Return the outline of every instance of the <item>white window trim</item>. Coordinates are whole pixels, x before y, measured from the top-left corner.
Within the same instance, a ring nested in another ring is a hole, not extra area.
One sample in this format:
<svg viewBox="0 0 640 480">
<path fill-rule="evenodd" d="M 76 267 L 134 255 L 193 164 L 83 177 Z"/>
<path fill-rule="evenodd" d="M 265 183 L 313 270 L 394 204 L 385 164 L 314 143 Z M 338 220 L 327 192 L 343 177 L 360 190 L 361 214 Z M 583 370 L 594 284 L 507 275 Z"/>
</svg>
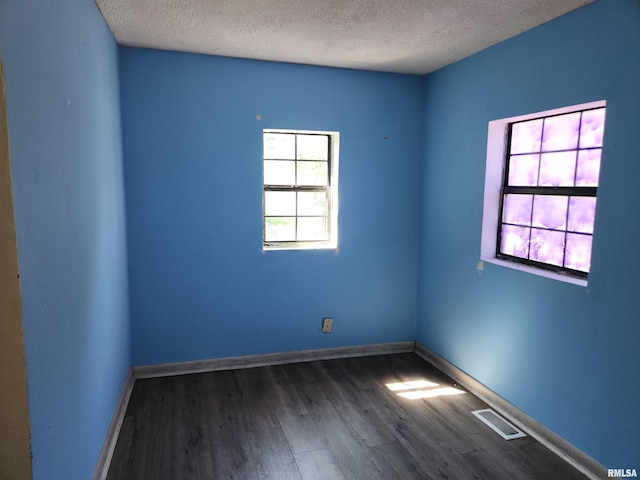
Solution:
<svg viewBox="0 0 640 480">
<path fill-rule="evenodd" d="M 480 260 L 486 262 L 556 280 L 563 282 L 587 287 L 588 279 L 575 277 L 528 265 L 496 258 L 496 245 L 499 219 L 500 197 L 504 173 L 507 140 L 508 124 L 529 119 L 568 113 L 575 111 L 606 106 L 606 101 L 602 100 L 583 104 L 491 121 L 488 127 L 486 164 Z"/>
<path fill-rule="evenodd" d="M 265 245 L 262 242 L 262 251 L 311 250 L 338 250 L 338 209 L 339 155 L 340 133 L 336 131 L 308 130 L 286 129 L 263 129 L 262 133 L 283 133 L 306 134 L 316 134 L 329 135 L 331 138 L 331 161 L 330 194 L 331 198 L 330 233 L 330 239 L 326 242 L 315 242 L 301 243 L 286 245 Z M 264 204 L 261 213 L 262 224 L 264 225 Z"/>
</svg>

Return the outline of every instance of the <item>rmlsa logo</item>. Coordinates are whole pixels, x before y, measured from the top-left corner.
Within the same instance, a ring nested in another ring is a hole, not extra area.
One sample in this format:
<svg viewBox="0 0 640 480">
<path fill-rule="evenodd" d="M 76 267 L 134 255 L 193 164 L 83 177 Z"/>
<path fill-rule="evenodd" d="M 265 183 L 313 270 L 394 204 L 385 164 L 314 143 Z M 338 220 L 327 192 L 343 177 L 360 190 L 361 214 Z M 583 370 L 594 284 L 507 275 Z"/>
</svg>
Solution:
<svg viewBox="0 0 640 480">
<path fill-rule="evenodd" d="M 637 474 L 636 469 L 608 469 L 608 477 L 625 478 L 637 478 Z"/>
</svg>

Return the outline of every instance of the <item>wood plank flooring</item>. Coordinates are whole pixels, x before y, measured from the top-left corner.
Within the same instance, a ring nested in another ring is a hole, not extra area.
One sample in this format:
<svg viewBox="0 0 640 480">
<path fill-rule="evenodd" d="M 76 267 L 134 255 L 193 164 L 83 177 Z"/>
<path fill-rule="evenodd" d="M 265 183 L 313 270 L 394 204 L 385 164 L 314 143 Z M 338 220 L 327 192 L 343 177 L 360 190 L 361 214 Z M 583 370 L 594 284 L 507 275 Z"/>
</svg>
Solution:
<svg viewBox="0 0 640 480">
<path fill-rule="evenodd" d="M 387 384 L 423 380 L 437 384 L 420 390 L 429 390 L 454 386 L 452 381 L 415 354 L 410 353 L 313 362 L 140 380 L 136 381 L 108 474 L 107 480 L 168 480 L 201 479 L 275 480 L 406 479 L 567 480 L 585 480 L 584 476 L 529 437 L 506 441 L 472 415 L 470 411 L 489 407 L 470 393 L 410 400 L 387 388 Z"/>
</svg>

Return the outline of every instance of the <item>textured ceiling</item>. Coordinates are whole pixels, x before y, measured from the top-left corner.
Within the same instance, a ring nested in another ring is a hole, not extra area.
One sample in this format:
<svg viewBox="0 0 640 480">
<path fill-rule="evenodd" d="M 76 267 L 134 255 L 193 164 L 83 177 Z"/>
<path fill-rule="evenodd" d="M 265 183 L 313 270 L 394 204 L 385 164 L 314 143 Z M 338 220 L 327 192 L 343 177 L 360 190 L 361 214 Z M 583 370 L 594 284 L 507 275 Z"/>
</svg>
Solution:
<svg viewBox="0 0 640 480">
<path fill-rule="evenodd" d="M 591 2 L 593 0 L 95 0 L 119 44 L 235 57 L 393 72 L 426 74 Z"/>
</svg>

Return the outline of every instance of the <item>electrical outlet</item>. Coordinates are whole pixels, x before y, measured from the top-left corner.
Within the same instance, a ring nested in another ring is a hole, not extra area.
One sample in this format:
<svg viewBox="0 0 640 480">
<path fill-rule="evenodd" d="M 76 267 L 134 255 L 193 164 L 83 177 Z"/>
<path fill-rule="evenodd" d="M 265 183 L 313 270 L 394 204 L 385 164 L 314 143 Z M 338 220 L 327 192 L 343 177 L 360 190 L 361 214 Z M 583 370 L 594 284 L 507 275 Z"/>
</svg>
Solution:
<svg viewBox="0 0 640 480">
<path fill-rule="evenodd" d="M 333 322 L 332 318 L 325 318 L 323 319 L 322 328 L 322 332 L 325 333 L 330 333 L 332 330 L 332 322 Z"/>
</svg>

